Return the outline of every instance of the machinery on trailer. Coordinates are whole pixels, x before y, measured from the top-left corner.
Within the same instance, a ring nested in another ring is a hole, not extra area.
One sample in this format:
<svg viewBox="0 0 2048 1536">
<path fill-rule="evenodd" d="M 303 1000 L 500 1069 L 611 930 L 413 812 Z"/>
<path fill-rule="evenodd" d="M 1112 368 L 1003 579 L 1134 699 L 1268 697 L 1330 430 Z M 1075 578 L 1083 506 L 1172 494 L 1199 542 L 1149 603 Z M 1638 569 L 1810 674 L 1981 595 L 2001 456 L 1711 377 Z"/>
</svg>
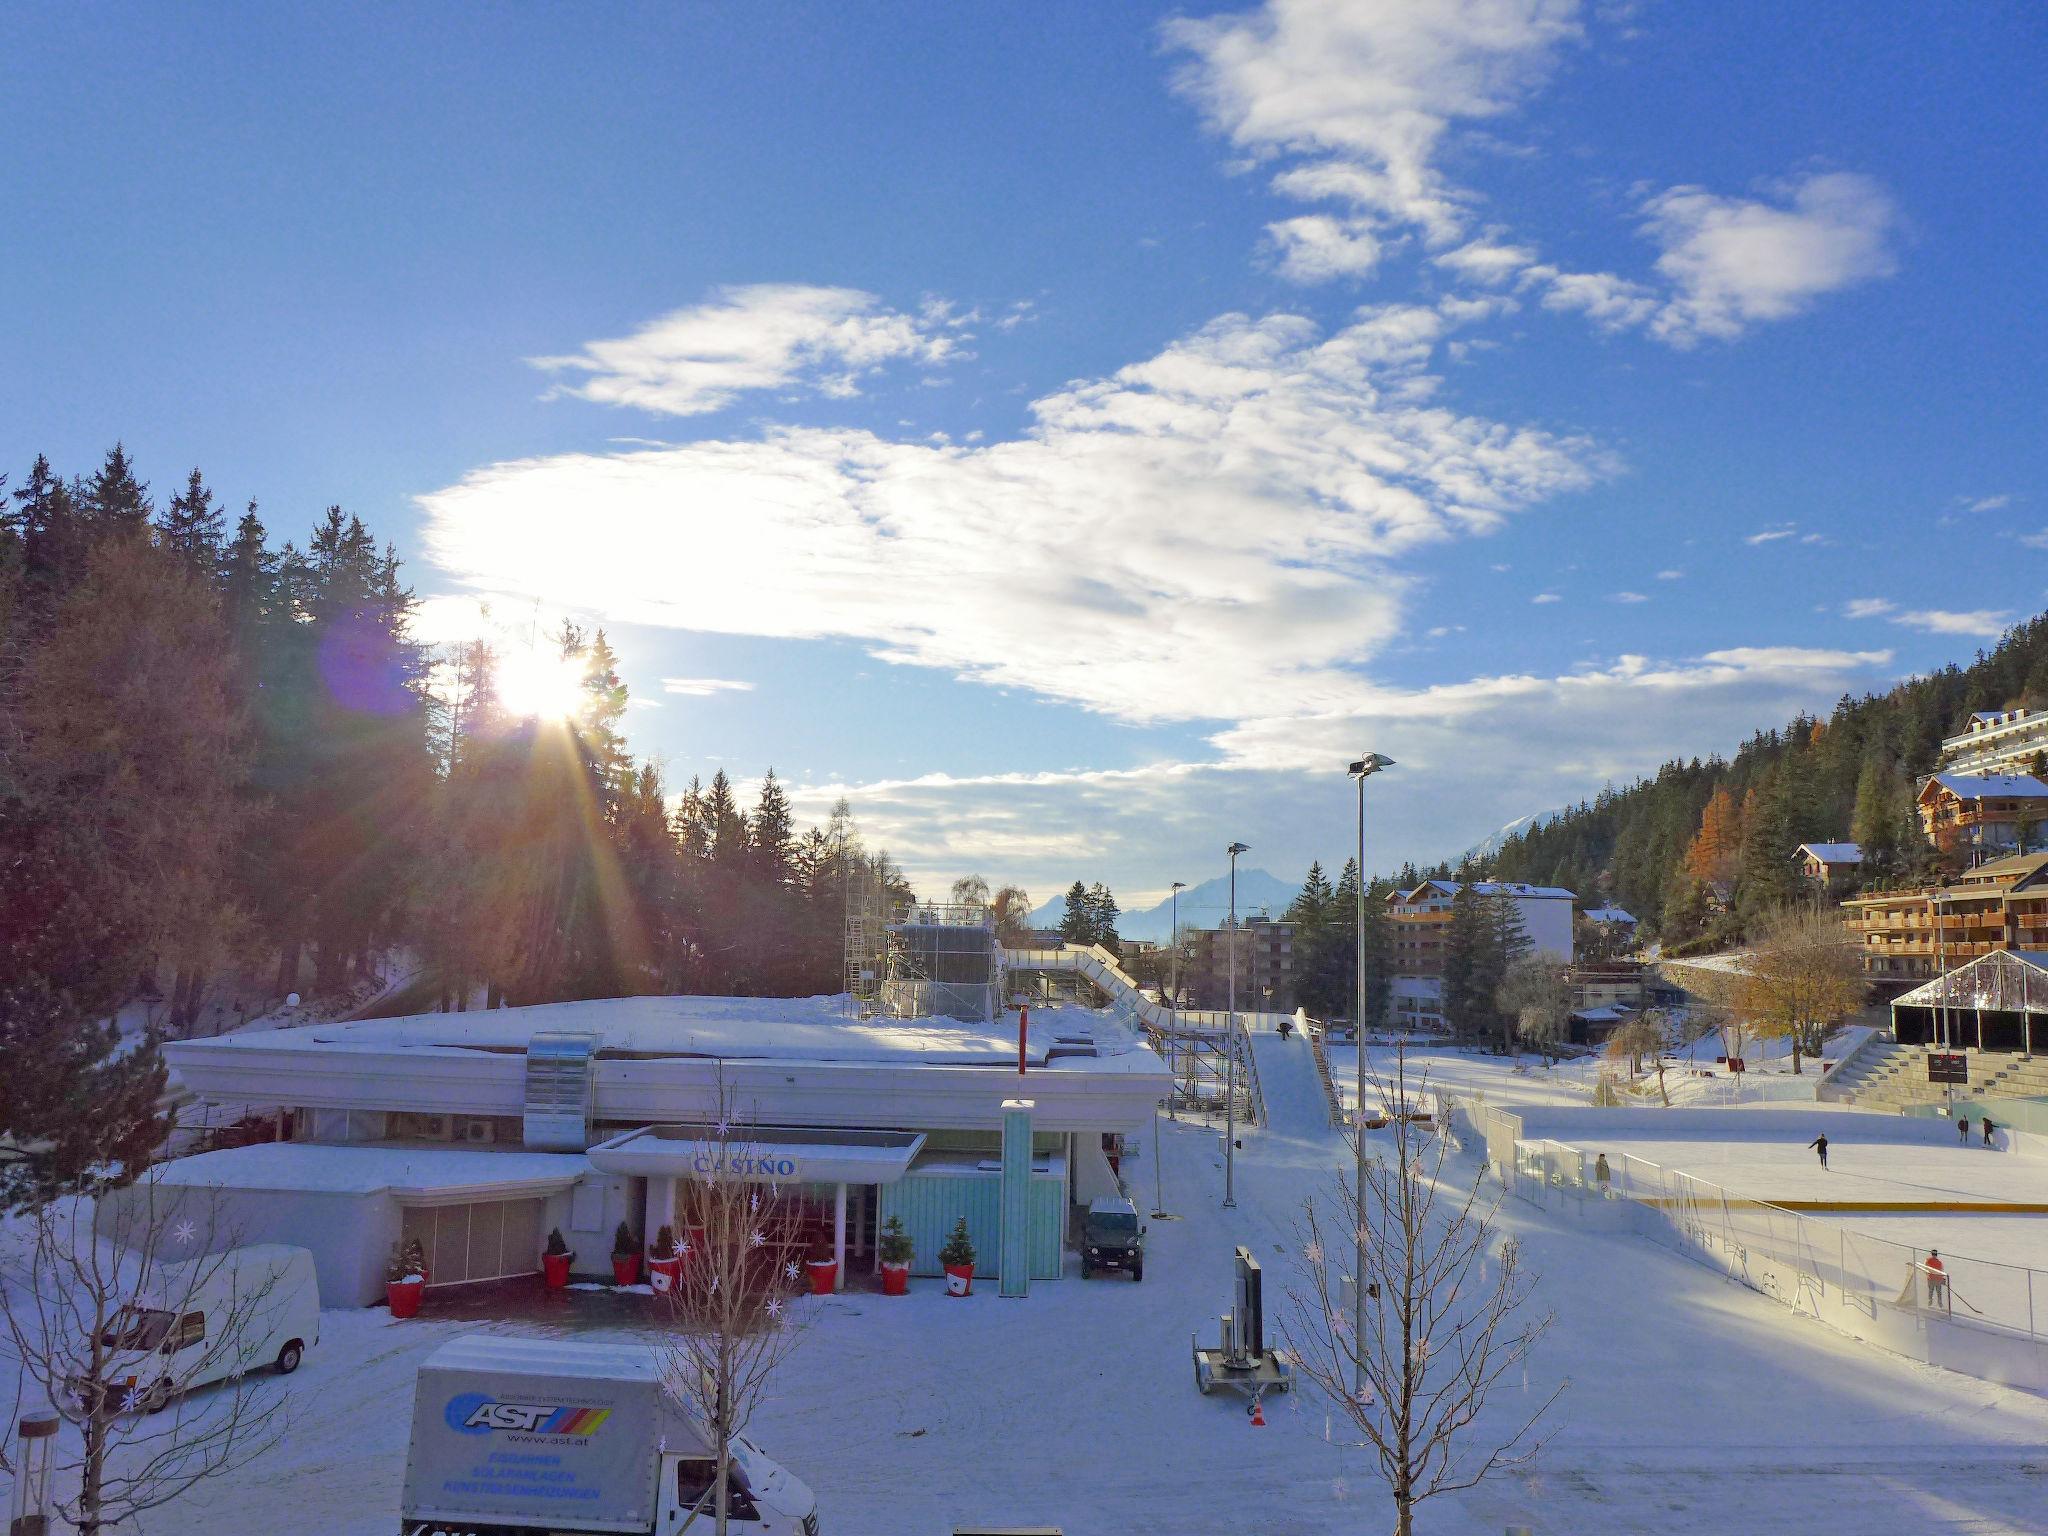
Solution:
<svg viewBox="0 0 2048 1536">
<path fill-rule="evenodd" d="M 1195 1377 L 1199 1391 L 1206 1396 L 1220 1386 L 1236 1390 L 1256 1400 L 1269 1391 L 1289 1391 L 1293 1380 L 1293 1363 L 1282 1349 L 1265 1347 L 1261 1268 L 1247 1247 L 1239 1245 L 1235 1251 L 1234 1309 L 1220 1317 L 1220 1346 L 1206 1349 L 1191 1339 Z"/>
</svg>

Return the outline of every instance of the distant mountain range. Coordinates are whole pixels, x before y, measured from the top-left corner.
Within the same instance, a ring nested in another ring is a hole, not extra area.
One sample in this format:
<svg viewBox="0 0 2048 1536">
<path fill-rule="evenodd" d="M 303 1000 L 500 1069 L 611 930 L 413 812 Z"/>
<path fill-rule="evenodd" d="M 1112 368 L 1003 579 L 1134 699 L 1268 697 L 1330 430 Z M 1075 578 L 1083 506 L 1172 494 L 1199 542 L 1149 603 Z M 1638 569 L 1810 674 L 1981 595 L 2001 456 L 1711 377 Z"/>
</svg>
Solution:
<svg viewBox="0 0 2048 1536">
<path fill-rule="evenodd" d="M 1277 919 L 1300 891 L 1299 883 L 1280 879 L 1263 870 L 1240 867 L 1237 876 L 1237 909 L 1240 917 L 1256 916 L 1262 911 Z M 1229 878 L 1226 874 L 1186 888 L 1179 895 L 1179 918 L 1185 926 L 1215 927 L 1222 925 L 1229 911 Z M 1171 939 L 1174 905 L 1170 898 L 1149 909 L 1125 912 L 1119 917 L 1118 930 L 1121 937 L 1164 943 Z M 1065 892 L 1032 911 L 1032 926 L 1049 929 L 1057 927 L 1065 913 Z"/>
<path fill-rule="evenodd" d="M 1558 808 L 1517 818 L 1465 850 L 1458 858 L 1451 861 L 1453 867 L 1466 860 L 1486 860 L 1497 854 L 1509 839 L 1542 826 L 1564 814 L 1567 808 Z"/>
</svg>

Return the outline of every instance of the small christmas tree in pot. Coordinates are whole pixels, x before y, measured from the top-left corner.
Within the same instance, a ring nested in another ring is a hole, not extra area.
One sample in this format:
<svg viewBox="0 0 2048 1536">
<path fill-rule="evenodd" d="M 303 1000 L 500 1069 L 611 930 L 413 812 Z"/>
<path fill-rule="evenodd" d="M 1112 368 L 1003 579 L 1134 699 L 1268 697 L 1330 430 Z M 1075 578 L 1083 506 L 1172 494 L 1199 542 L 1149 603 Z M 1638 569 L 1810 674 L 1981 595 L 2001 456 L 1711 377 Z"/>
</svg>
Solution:
<svg viewBox="0 0 2048 1536">
<path fill-rule="evenodd" d="M 884 1295 L 907 1295 L 910 1267 L 914 1254 L 914 1243 L 904 1228 L 900 1217 L 892 1215 L 884 1226 L 878 1243 Z"/>
<path fill-rule="evenodd" d="M 543 1270 L 546 1286 L 551 1289 L 562 1288 L 567 1285 L 574 1254 L 568 1247 L 559 1228 L 551 1229 L 543 1256 Z"/>
<path fill-rule="evenodd" d="M 964 1216 L 958 1219 L 954 1228 L 938 1255 L 947 1277 L 947 1295 L 952 1296 L 968 1296 L 971 1292 L 976 1252 L 968 1232 L 966 1220 Z"/>
<path fill-rule="evenodd" d="M 612 1260 L 615 1282 L 620 1287 L 638 1284 L 641 1259 L 640 1239 L 623 1220 L 616 1228 Z"/>
<path fill-rule="evenodd" d="M 413 1317 L 419 1308 L 427 1278 L 427 1269 L 423 1243 L 416 1237 L 401 1245 L 394 1242 L 387 1265 L 387 1302 L 392 1315 L 397 1318 Z"/>
<path fill-rule="evenodd" d="M 682 1268 L 682 1260 L 679 1254 L 674 1229 L 667 1223 L 659 1227 L 650 1251 L 649 1264 L 649 1281 L 657 1293 L 668 1294 L 673 1290 Z"/>
</svg>

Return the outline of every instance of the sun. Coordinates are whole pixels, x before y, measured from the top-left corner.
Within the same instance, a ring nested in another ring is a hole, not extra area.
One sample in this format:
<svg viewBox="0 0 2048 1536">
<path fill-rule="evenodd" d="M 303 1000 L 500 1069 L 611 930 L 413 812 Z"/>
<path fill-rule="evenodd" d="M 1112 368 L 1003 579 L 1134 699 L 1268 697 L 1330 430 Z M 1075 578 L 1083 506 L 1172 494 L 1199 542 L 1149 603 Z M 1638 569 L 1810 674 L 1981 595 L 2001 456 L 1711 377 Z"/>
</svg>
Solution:
<svg viewBox="0 0 2048 1536">
<path fill-rule="evenodd" d="M 497 689 L 504 708 L 515 717 L 560 720 L 572 717 L 583 703 L 582 673 L 575 658 L 566 658 L 550 650 L 530 648 L 508 651 L 497 658 L 496 669 Z"/>
</svg>

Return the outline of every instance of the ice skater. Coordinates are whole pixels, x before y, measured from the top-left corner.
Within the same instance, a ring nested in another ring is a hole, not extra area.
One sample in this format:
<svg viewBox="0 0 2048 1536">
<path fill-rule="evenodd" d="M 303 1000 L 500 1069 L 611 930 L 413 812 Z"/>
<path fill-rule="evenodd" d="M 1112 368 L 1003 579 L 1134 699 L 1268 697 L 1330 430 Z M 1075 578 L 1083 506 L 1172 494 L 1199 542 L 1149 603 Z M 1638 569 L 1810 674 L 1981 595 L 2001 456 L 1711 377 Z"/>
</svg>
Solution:
<svg viewBox="0 0 2048 1536">
<path fill-rule="evenodd" d="M 1985 1147 L 1993 1147 L 1993 1134 L 1996 1127 L 1987 1115 L 1981 1118 L 1982 1142 Z"/>
<path fill-rule="evenodd" d="M 1971 1125 L 1969 1117 L 1965 1114 L 1958 1119 L 1959 1138 L 1962 1144 L 1966 1146 L 1969 1142 Z"/>
<path fill-rule="evenodd" d="M 1825 1170 L 1828 1166 L 1828 1139 L 1823 1132 L 1807 1145 L 1817 1151 L 1820 1166 Z"/>
</svg>

